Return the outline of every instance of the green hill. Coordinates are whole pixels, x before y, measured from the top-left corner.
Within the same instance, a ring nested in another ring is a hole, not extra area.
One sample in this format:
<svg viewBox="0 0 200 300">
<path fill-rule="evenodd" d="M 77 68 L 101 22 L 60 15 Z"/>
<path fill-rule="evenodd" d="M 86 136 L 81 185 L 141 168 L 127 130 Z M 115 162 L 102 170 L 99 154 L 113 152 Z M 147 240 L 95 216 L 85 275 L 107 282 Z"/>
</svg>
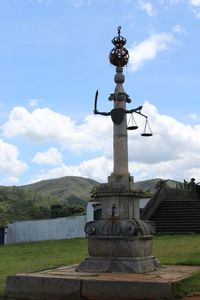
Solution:
<svg viewBox="0 0 200 300">
<path fill-rule="evenodd" d="M 139 181 L 134 184 L 134 187 L 140 189 L 142 189 L 144 191 L 148 191 L 153 194 L 156 190 L 156 186 L 159 181 L 166 181 L 164 180 L 166 179 L 157 178 L 156 179 L 152 179 L 143 181 Z M 172 188 L 177 188 L 175 187 L 181 183 L 179 182 L 174 180 L 168 179 L 166 182 L 167 186 L 168 186 Z"/>
<path fill-rule="evenodd" d="M 93 187 L 99 185 L 99 183 L 93 180 L 87 178 L 71 176 L 68 176 L 56 179 L 45 180 L 24 186 L 22 188 L 36 190 L 41 193 L 48 194 L 55 198 L 59 200 L 60 204 L 61 203 L 72 205 L 82 205 L 86 207 L 88 201 L 90 197 L 90 192 Z"/>
<path fill-rule="evenodd" d="M 154 193 L 156 189 L 156 186 L 157 182 L 161 180 L 160 178 L 155 178 L 157 179 L 152 179 L 148 180 L 135 182 L 134 185 L 135 188 L 140 189 L 144 191 L 149 191 L 150 193 Z"/>
<path fill-rule="evenodd" d="M 46 180 L 27 185 L 16 187 L 17 186 L 9 187 L 0 186 L 0 227 L 11 222 L 26 220 L 40 219 L 58 217 L 63 217 L 71 215 L 84 214 L 87 203 L 90 198 L 90 193 L 93 187 L 97 186 L 100 184 L 93 180 L 86 178 L 72 176 L 62 177 L 62 178 Z M 157 182 L 161 180 L 157 178 L 149 180 L 137 182 L 135 183 L 135 187 L 143 190 L 148 197 L 155 192 Z M 177 182 L 168 179 L 167 184 L 175 187 Z"/>
<path fill-rule="evenodd" d="M 86 207 L 88 199 L 90 198 L 90 192 L 92 188 L 101 184 L 96 181 L 87 178 L 72 176 L 67 176 L 56 179 L 45 180 L 24 186 L 22 187 L 35 190 L 44 194 L 54 197 L 60 201 L 58 202 L 71 205 L 81 205 Z M 144 191 L 149 191 L 152 195 L 156 190 L 156 185 L 159 181 L 164 179 L 157 178 L 143 181 L 139 181 L 134 184 L 135 188 L 138 188 Z M 167 185 L 172 187 L 176 187 L 177 181 L 167 180 Z"/>
<path fill-rule="evenodd" d="M 89 179 L 69 176 L 57 179 L 46 180 L 24 186 L 14 186 L 10 187 L 0 186 L 0 227 L 12 222 L 28 220 L 62 217 L 73 215 L 84 214 L 87 203 L 90 197 L 90 192 L 93 187 L 99 185 L 96 181 Z"/>
</svg>

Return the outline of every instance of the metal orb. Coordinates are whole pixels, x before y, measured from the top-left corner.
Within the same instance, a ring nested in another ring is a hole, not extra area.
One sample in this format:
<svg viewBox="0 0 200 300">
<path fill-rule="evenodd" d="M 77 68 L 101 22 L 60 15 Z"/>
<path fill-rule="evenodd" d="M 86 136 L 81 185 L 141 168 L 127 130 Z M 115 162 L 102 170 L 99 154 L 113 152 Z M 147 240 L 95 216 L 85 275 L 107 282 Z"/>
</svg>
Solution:
<svg viewBox="0 0 200 300">
<path fill-rule="evenodd" d="M 129 58 L 129 54 L 127 49 L 123 47 L 121 48 L 115 48 L 117 47 L 113 48 L 110 52 L 109 59 L 111 64 L 112 64 L 117 67 L 122 67 L 126 65 L 127 65 Z"/>
</svg>

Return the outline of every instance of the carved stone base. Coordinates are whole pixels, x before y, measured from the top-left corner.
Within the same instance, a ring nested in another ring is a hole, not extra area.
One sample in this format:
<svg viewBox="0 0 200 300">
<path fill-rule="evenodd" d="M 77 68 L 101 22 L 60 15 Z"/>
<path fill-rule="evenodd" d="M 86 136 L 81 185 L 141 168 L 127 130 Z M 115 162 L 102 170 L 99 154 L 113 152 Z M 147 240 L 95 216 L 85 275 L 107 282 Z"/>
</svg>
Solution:
<svg viewBox="0 0 200 300">
<path fill-rule="evenodd" d="M 84 260 L 78 267 L 75 271 L 82 272 L 92 272 L 96 273 L 113 272 L 136 273 L 146 273 L 154 271 L 159 269 L 160 265 L 160 264 L 156 257 L 152 256 L 148 256 L 146 257 L 136 257 L 132 258 L 124 257 L 115 257 L 111 258 L 99 257 L 89 257 Z"/>
<path fill-rule="evenodd" d="M 139 257 L 146 257 L 152 255 L 152 240 L 153 236 L 149 235 L 150 236 L 143 236 L 139 237 L 135 236 L 110 236 L 88 237 L 88 252 L 90 257 L 107 257 L 105 258 L 112 257 L 126 257 L 130 258 Z"/>
</svg>

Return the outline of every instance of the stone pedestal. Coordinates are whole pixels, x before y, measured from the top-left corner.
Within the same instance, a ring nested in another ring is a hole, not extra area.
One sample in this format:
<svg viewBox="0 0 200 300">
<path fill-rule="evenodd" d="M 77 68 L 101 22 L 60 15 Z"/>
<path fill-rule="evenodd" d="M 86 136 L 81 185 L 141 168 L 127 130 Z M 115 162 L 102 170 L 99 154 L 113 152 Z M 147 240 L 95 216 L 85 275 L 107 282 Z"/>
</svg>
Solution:
<svg viewBox="0 0 200 300">
<path fill-rule="evenodd" d="M 152 254 L 152 243 L 153 235 L 155 232 L 155 227 L 152 222 L 140 220 L 139 215 L 139 203 L 140 191 L 133 190 L 122 184 L 112 183 L 101 185 L 95 199 L 101 203 L 102 211 L 102 220 L 88 222 L 85 227 L 85 231 L 88 236 L 88 249 L 89 257 L 87 258 L 78 266 L 77 271 L 84 272 L 120 272 L 143 273 L 154 271 L 159 268 L 159 262 Z"/>
<path fill-rule="evenodd" d="M 107 272 L 112 273 L 116 272 L 127 273 L 135 273 L 142 274 L 147 273 L 158 270 L 160 267 L 159 261 L 153 256 L 148 256 L 146 257 L 137 257 L 133 258 L 125 257 L 115 257 L 111 258 L 101 257 L 90 257 L 86 258 L 84 262 L 82 262 L 76 270 L 77 271 L 84 272 L 101 273 L 105 273 Z"/>
</svg>

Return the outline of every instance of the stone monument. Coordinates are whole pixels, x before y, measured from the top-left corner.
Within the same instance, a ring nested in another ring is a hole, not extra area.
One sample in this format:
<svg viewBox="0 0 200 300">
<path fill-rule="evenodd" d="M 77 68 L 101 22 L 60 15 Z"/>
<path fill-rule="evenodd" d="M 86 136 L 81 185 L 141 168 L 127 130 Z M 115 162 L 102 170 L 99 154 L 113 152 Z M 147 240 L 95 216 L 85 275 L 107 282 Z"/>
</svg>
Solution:
<svg viewBox="0 0 200 300">
<path fill-rule="evenodd" d="M 108 99 L 114 102 L 114 108 L 109 112 L 98 112 L 97 107 L 98 90 L 96 93 L 95 102 L 94 113 L 106 116 L 111 116 L 113 124 L 113 172 L 108 178 L 108 183 L 102 184 L 98 188 L 94 199 L 101 204 L 102 210 L 102 216 L 101 220 L 88 222 L 85 227 L 85 231 L 88 237 L 88 248 L 89 256 L 78 266 L 77 271 L 84 272 L 121 272 L 144 273 L 154 271 L 159 268 L 159 262 L 157 258 L 152 255 L 152 242 L 155 231 L 155 227 L 153 223 L 149 221 L 144 221 L 140 219 L 139 208 L 139 200 L 142 196 L 142 192 L 133 188 L 133 177 L 130 176 L 128 166 L 128 149 L 127 126 L 127 114 L 138 114 L 146 118 L 146 122 L 148 117 L 141 113 L 142 106 L 129 110 L 126 109 L 126 104 L 131 102 L 129 95 L 124 91 L 123 84 L 126 78 L 123 74 L 123 67 L 128 64 L 129 55 L 128 51 L 124 46 L 127 40 L 121 36 L 121 27 L 118 27 L 118 35 L 111 40 L 115 47 L 111 50 L 109 58 L 111 63 L 116 67 L 116 73 L 114 79 L 116 85 L 114 93 L 111 94 Z M 150 136 L 153 134 L 145 132 L 141 135 L 146 136 Z M 135 125 L 128 129 L 138 129 Z"/>
</svg>

